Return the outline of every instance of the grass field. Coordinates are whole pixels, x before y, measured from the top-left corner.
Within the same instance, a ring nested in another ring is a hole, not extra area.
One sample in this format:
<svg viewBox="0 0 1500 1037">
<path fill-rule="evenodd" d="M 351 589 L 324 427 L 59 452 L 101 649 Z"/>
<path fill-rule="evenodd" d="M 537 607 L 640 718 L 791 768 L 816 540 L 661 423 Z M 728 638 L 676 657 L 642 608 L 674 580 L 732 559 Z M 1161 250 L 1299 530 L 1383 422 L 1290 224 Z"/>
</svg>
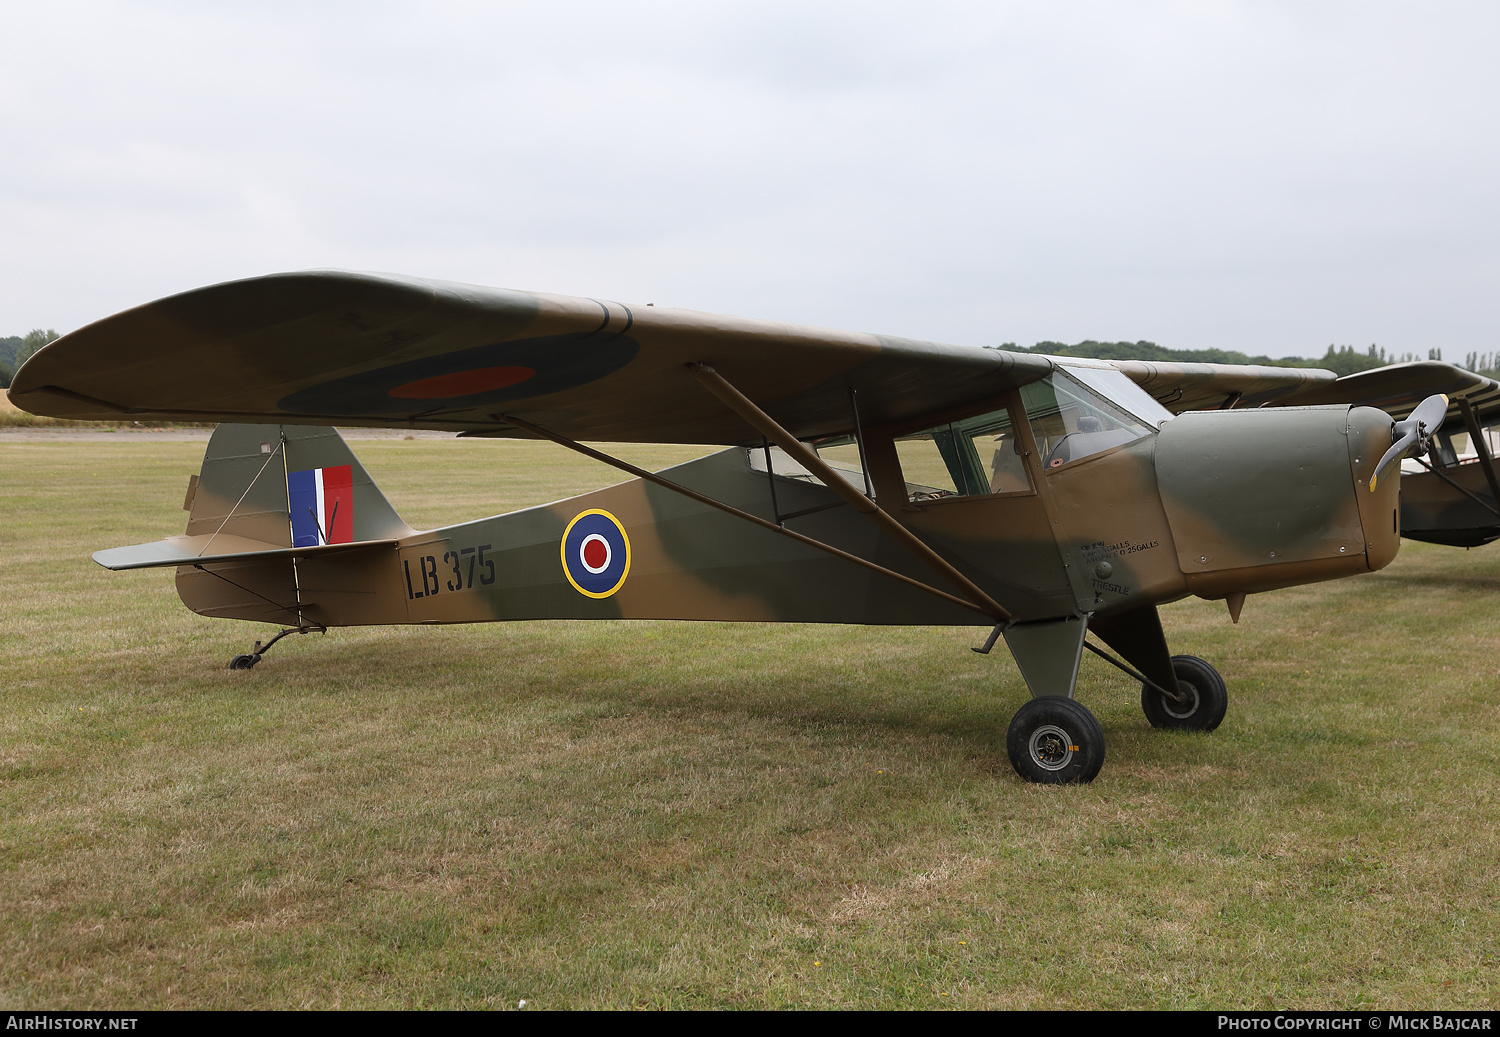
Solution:
<svg viewBox="0 0 1500 1037">
<path fill-rule="evenodd" d="M 45 428 L 88 427 L 101 428 L 118 427 L 138 428 L 144 425 L 151 427 L 185 427 L 212 428 L 210 424 L 153 421 L 144 423 L 132 420 L 116 421 L 78 421 L 41 416 L 22 410 L 11 403 L 4 391 L 0 391 L 0 428 L 12 427 Z"/>
<path fill-rule="evenodd" d="M 1237 627 L 1219 603 L 1187 601 L 1163 609 L 1174 650 L 1211 659 L 1228 678 L 1231 712 L 1214 735 L 1167 735 L 1147 727 L 1134 684 L 1088 657 L 1078 696 L 1102 719 L 1110 756 L 1091 787 L 1024 786 L 1004 759 L 1003 731 L 1027 693 L 1009 658 L 969 653 L 984 631 L 629 622 L 351 630 L 286 639 L 251 673 L 224 668 L 266 628 L 196 617 L 177 603 L 170 571 L 109 574 L 88 553 L 182 531 L 182 493 L 202 443 L 0 443 L 3 621 L 0 638 L 0 1007 L 15 1008 L 453 1007 L 940 1007 L 1500 1007 L 1500 933 L 1497 929 L 1500 790 L 1500 547 L 1467 552 L 1412 544 L 1381 574 L 1251 598 Z M 422 526 L 492 513 L 611 483 L 614 473 L 544 444 L 387 440 L 354 447 L 408 521 Z M 692 451 L 652 446 L 625 451 L 637 463 L 663 465 Z"/>
</svg>

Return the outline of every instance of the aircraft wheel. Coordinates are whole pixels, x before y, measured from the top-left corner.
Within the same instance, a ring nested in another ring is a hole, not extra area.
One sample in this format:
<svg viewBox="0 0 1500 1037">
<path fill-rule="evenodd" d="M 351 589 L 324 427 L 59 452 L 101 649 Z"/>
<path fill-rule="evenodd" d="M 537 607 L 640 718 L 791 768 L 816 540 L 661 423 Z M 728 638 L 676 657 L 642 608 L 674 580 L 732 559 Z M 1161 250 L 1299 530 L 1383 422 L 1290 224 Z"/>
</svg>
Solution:
<svg viewBox="0 0 1500 1037">
<path fill-rule="evenodd" d="M 1172 657 L 1172 665 L 1181 690 L 1189 695 L 1190 702 L 1185 704 L 1174 702 L 1143 684 L 1141 700 L 1143 711 L 1152 726 L 1164 729 L 1212 731 L 1222 722 L 1227 709 L 1227 688 L 1221 676 L 1209 663 L 1195 656 L 1181 655 Z"/>
<path fill-rule="evenodd" d="M 234 656 L 228 665 L 231 670 L 251 670 L 259 660 L 258 656 L 246 654 L 243 654 Z"/>
<path fill-rule="evenodd" d="M 1098 773 L 1105 758 L 1105 743 L 1102 727 L 1090 711 L 1074 700 L 1056 696 L 1034 698 L 1020 708 L 1010 724 L 1007 736 L 1007 751 L 1014 769 L 1025 781 L 1048 784 L 1072 784 L 1090 782 Z"/>
</svg>

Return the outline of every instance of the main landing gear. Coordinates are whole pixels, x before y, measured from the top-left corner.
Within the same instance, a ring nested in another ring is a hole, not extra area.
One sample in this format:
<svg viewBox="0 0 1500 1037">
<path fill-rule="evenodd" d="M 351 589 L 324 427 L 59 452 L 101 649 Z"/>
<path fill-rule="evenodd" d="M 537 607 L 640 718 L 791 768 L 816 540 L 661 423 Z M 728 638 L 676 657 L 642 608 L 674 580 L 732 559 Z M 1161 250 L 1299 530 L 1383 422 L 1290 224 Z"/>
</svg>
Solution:
<svg viewBox="0 0 1500 1037">
<path fill-rule="evenodd" d="M 1006 746 L 1011 765 L 1025 781 L 1048 784 L 1088 783 L 1099 773 L 1105 757 L 1105 741 L 1101 725 L 1089 710 L 1073 699 L 1079 663 L 1086 649 L 1141 682 L 1141 705 L 1150 724 L 1158 729 L 1211 732 L 1225 717 L 1228 699 L 1225 681 L 1207 661 L 1191 655 L 1170 656 L 1156 609 L 1149 606 L 1108 616 L 1082 616 L 997 627 L 980 653 L 988 653 L 1002 632 L 1034 697 L 1015 714 L 1007 732 Z M 1125 658 L 1125 663 L 1085 639 L 1091 633 Z"/>
<path fill-rule="evenodd" d="M 1016 712 L 1007 732 L 1006 747 L 1012 767 L 1026 781 L 1045 784 L 1089 783 L 1099 772 L 1105 757 L 1104 730 L 1091 712 L 1072 698 L 1045 696 L 1031 699 Z M 1226 715 L 1228 696 L 1224 680 L 1210 664 L 1195 656 L 1181 655 L 1170 658 L 1177 681 L 1178 699 L 1170 699 L 1159 685 L 1142 683 L 1141 704 L 1147 719 L 1157 729 L 1209 732 L 1215 729 Z"/>
<path fill-rule="evenodd" d="M 327 627 L 316 624 L 284 629 L 264 644 L 257 640 L 251 653 L 235 655 L 229 662 L 229 670 L 250 670 L 258 663 L 263 655 L 276 643 L 284 637 L 292 633 L 305 634 L 315 630 L 321 633 L 326 633 Z"/>
<path fill-rule="evenodd" d="M 1053 784 L 1085 783 L 1093 780 L 1102 766 L 1105 755 L 1104 733 L 1098 721 L 1088 709 L 1073 699 L 1053 696 L 1032 699 L 1019 709 L 1009 727 L 1006 743 L 1009 757 L 1014 768 L 1023 779 L 1034 783 Z"/>
<path fill-rule="evenodd" d="M 1179 700 L 1172 701 L 1159 689 L 1143 683 L 1141 690 L 1141 704 L 1148 721 L 1156 728 L 1182 730 L 1212 731 L 1222 722 L 1227 709 L 1227 688 L 1221 675 L 1203 659 L 1188 655 L 1176 655 L 1171 660 L 1179 691 Z"/>
</svg>

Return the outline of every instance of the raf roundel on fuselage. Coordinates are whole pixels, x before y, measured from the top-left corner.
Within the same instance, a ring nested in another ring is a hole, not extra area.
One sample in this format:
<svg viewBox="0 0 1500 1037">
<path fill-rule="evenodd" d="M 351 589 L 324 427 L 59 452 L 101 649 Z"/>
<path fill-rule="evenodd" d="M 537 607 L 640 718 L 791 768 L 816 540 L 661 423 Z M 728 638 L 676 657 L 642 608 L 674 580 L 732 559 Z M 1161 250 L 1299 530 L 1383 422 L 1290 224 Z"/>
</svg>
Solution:
<svg viewBox="0 0 1500 1037">
<path fill-rule="evenodd" d="M 611 596 L 623 585 L 630 569 L 630 543 L 623 526 L 615 516 L 607 511 L 592 508 L 577 515 L 565 530 L 561 545 L 561 558 L 564 571 L 573 587 L 586 596 L 597 599 Z"/>
</svg>

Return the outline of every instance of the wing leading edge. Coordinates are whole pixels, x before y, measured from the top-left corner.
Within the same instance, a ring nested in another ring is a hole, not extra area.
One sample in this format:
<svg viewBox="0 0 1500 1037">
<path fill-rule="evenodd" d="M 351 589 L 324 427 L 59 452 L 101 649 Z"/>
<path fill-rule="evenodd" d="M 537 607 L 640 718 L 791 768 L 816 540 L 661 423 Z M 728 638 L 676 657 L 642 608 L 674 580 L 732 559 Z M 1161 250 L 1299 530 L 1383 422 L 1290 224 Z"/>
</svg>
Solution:
<svg viewBox="0 0 1500 1037">
<path fill-rule="evenodd" d="M 1269 366 L 1133 361 L 1112 361 L 1114 365 L 1174 413 L 1195 410 L 1284 404 L 1309 391 L 1332 383 L 1336 377 L 1333 372 L 1321 369 L 1282 368 Z"/>
<path fill-rule="evenodd" d="M 1420 361 L 1390 365 L 1339 377 L 1327 370 L 1242 365 L 1186 364 L 1140 361 L 1116 361 L 1112 363 L 1174 413 L 1204 409 L 1341 404 L 1377 407 L 1401 421 L 1423 400 L 1439 392 L 1451 398 L 1448 420 L 1458 419 L 1462 400 L 1479 409 L 1500 402 L 1500 382 L 1440 361 Z"/>
</svg>

